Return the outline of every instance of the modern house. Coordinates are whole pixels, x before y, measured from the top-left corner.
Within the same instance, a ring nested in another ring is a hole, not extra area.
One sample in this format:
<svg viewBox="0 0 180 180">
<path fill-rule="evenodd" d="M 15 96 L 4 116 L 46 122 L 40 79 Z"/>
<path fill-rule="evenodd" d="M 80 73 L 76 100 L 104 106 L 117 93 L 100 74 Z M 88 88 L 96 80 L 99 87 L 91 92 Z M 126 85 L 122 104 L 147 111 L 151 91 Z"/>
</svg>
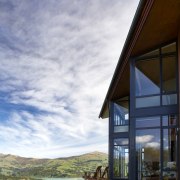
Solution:
<svg viewBox="0 0 180 180">
<path fill-rule="evenodd" d="M 180 112 L 180 100 L 179 96 L 180 92 L 180 0 L 141 0 L 136 13 L 118 63 L 108 91 L 103 104 L 99 117 L 104 118 L 109 118 L 109 176 L 110 180 L 180 180 L 180 120 L 179 114 Z"/>
</svg>

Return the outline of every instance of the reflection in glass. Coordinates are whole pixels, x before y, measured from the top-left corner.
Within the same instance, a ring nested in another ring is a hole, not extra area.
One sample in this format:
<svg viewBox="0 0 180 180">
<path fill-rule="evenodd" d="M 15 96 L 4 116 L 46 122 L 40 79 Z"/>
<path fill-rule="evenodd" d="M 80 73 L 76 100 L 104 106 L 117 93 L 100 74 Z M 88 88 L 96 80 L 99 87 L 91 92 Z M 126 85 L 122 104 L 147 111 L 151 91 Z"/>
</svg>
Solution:
<svg viewBox="0 0 180 180">
<path fill-rule="evenodd" d="M 164 54 L 165 53 L 169 53 L 176 52 L 176 42 L 174 42 L 174 43 L 167 45 L 161 48 L 162 53 Z"/>
<path fill-rule="evenodd" d="M 129 106 L 128 101 L 122 101 L 118 102 L 118 104 L 116 103 L 114 103 L 114 132 L 127 132 L 129 127 L 128 125 L 129 123 Z"/>
<path fill-rule="evenodd" d="M 163 174 L 163 180 L 177 180 L 177 175 L 176 171 L 164 171 Z"/>
<path fill-rule="evenodd" d="M 172 129 L 164 129 L 163 132 L 163 170 L 167 172 L 165 172 L 164 171 L 163 176 L 169 178 L 176 178 L 176 147 L 177 149 L 176 140 L 176 129 L 174 128 L 170 128 Z"/>
<path fill-rule="evenodd" d="M 136 63 L 135 72 L 135 76 L 136 96 L 142 96 L 146 95 L 159 94 L 160 92 L 160 64 L 159 59 L 147 59 L 149 60 L 145 60 L 137 61 Z"/>
<path fill-rule="evenodd" d="M 138 57 L 140 58 L 144 58 L 148 57 L 157 56 L 159 55 L 159 49 L 157 49 L 152 51 L 151 51 L 147 53 L 140 56 Z"/>
<path fill-rule="evenodd" d="M 136 98 L 136 108 L 149 107 L 156 106 L 160 106 L 160 96 L 152 96 L 148 97 L 144 97 Z"/>
<path fill-rule="evenodd" d="M 164 57 L 162 60 L 162 71 L 163 87 L 163 93 L 172 92 L 172 91 L 176 91 L 176 83 L 177 85 L 176 80 L 176 58 L 175 56 L 172 56 L 168 57 Z"/>
<path fill-rule="evenodd" d="M 114 177 L 125 178 L 125 179 L 128 178 L 128 171 L 129 155 L 129 150 L 128 146 L 129 142 L 128 143 L 128 138 L 118 138 L 120 139 L 115 139 L 114 142 L 114 153 L 113 170 L 113 175 Z"/>
<path fill-rule="evenodd" d="M 144 130 L 137 130 L 136 133 L 136 146 L 138 169 L 138 180 L 143 180 L 147 178 L 156 177 L 158 180 L 160 173 L 160 130 L 158 129 L 146 129 Z"/>
<path fill-rule="evenodd" d="M 165 105 L 170 105 L 177 104 L 177 94 L 166 94 L 168 95 L 163 95 L 162 98 L 162 104 Z"/>
<path fill-rule="evenodd" d="M 177 115 L 166 115 L 168 116 L 163 116 L 162 119 L 162 125 L 165 126 L 171 126 L 176 125 L 177 119 Z"/>
<path fill-rule="evenodd" d="M 160 127 L 160 117 L 158 116 L 156 117 L 150 117 L 136 118 L 136 128 L 151 127 Z"/>
</svg>

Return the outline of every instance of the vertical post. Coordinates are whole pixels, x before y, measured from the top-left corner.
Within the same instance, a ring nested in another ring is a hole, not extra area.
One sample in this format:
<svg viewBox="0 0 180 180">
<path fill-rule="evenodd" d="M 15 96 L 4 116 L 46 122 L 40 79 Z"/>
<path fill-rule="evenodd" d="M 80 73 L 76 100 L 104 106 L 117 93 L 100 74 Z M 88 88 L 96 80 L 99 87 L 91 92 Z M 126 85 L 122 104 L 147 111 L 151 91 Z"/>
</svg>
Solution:
<svg viewBox="0 0 180 180">
<path fill-rule="evenodd" d="M 111 102 L 108 102 L 109 108 L 109 179 L 112 179 L 113 177 L 113 144 L 114 146 L 113 141 L 113 129 L 114 113 L 113 102 L 109 101 Z"/>
<path fill-rule="evenodd" d="M 137 165 L 136 164 L 136 158 L 135 141 L 135 121 L 134 117 L 135 105 L 135 59 L 131 58 L 130 61 L 130 108 L 129 106 L 130 110 L 129 121 L 130 122 L 129 126 L 129 160 L 130 158 L 129 165 L 129 180 L 130 180 L 137 179 L 135 178 L 137 174 L 136 169 Z"/>
<path fill-rule="evenodd" d="M 179 112 L 179 116 L 178 125 L 180 128 L 180 24 L 179 24 L 178 39 L 177 45 L 178 61 L 178 98 Z M 180 172 L 179 174 L 180 170 L 180 157 L 178 156 L 177 156 L 178 160 L 177 161 L 177 168 L 178 166 L 177 173 L 177 179 L 180 179 Z M 176 154 L 179 154 L 180 152 L 180 132 L 178 132 L 178 144 L 177 149 L 178 147 L 178 153 Z"/>
</svg>

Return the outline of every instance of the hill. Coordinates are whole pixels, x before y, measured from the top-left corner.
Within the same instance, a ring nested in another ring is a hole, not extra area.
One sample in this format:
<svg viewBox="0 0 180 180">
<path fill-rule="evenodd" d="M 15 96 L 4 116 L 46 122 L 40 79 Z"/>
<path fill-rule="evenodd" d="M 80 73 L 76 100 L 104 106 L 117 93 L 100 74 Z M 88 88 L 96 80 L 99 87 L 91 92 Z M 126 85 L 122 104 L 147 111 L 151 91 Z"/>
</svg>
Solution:
<svg viewBox="0 0 180 180">
<path fill-rule="evenodd" d="M 99 152 L 94 152 L 92 153 L 85 154 L 78 156 L 74 156 L 65 158 L 47 159 L 23 158 L 25 157 L 16 156 L 8 154 L 9 155 L 0 154 L 0 179 L 20 179 L 22 176 L 24 180 L 28 177 L 34 178 L 49 177 L 81 177 L 84 173 L 86 171 L 91 172 L 95 171 L 96 167 L 100 165 L 105 166 L 103 167 L 107 166 L 108 162 L 108 158 L 107 154 Z"/>
</svg>

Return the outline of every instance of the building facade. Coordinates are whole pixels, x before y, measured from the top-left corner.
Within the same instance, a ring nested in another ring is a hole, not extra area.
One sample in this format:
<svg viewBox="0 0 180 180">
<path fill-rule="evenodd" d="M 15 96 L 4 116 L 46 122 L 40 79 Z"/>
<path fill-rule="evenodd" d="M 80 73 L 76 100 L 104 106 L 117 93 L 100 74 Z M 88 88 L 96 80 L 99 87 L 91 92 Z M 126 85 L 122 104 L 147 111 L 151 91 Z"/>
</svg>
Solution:
<svg viewBox="0 0 180 180">
<path fill-rule="evenodd" d="M 179 102 L 180 70 L 180 0 L 142 0 L 139 5 L 117 66 L 106 97 L 100 113 L 101 118 L 109 118 L 109 175 L 111 180 L 122 180 L 126 179 L 133 180 L 180 180 L 180 151 L 179 147 L 180 141 L 180 119 L 179 115 L 180 109 Z"/>
</svg>

